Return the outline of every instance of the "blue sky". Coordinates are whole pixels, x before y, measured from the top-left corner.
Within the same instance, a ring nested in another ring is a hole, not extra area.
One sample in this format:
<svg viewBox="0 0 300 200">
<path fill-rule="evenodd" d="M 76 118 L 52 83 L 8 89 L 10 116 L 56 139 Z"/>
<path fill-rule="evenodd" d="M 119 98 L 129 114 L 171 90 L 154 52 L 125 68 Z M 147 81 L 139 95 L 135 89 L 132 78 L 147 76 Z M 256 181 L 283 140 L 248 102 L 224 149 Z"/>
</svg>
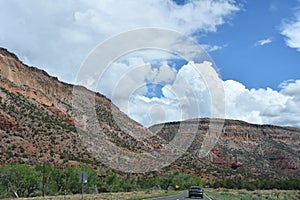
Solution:
<svg viewBox="0 0 300 200">
<path fill-rule="evenodd" d="M 300 5 L 299 1 L 287 0 L 252 0 L 250 1 L 243 1 L 241 10 L 235 15 L 229 23 L 222 26 L 217 32 L 207 34 L 199 39 L 201 41 L 205 43 L 213 43 L 220 46 L 226 46 L 220 51 L 215 51 L 210 53 L 216 63 L 221 68 L 220 72 L 224 80 L 233 79 L 242 82 L 249 88 L 253 88 L 270 87 L 277 90 L 279 85 L 283 80 L 294 79 L 298 79 L 300 75 L 300 56 L 298 52 L 290 48 L 286 45 L 284 36 L 280 34 L 282 25 L 284 21 L 295 17 L 295 13 Z M 263 45 L 259 45 L 257 41 L 271 39 L 270 43 Z"/>
<path fill-rule="evenodd" d="M 197 41 L 207 52 L 211 58 L 211 62 L 216 64 L 225 92 L 226 105 L 225 118 L 240 119 L 248 122 L 262 124 L 272 124 L 300 127 L 300 0 L 181 0 L 176 3 L 171 0 L 133 0 L 129 1 L 119 0 L 67 0 L 63 1 L 57 0 L 13 0 L 9 1 L 0 0 L 0 46 L 4 47 L 17 54 L 24 63 L 42 68 L 52 75 L 65 82 L 76 83 L 82 65 L 93 50 L 107 40 L 132 30 L 152 27 L 176 31 Z M 179 103 L 175 101 L 170 93 L 172 87 L 178 89 L 179 75 L 187 76 L 196 91 L 206 91 L 201 81 L 191 73 L 188 61 L 175 61 L 176 58 L 160 54 L 161 58 L 153 58 L 159 54 L 148 55 L 141 53 L 133 55 L 125 60 L 116 60 L 107 72 L 103 81 L 97 88 L 91 88 L 100 92 L 111 98 L 115 83 L 119 82 L 122 77 L 127 81 L 122 84 L 122 93 L 130 95 L 130 100 L 126 99 L 126 95 L 117 95 L 113 102 L 132 118 L 146 126 L 156 123 L 184 119 L 181 114 Z M 204 108 L 203 113 L 194 117 L 205 117 L 208 112 L 205 108 L 209 105 L 203 101 L 208 97 L 204 93 L 198 97 L 199 108 Z M 145 66 L 139 71 L 143 74 L 133 73 L 137 66 Z M 202 62 L 199 66 L 212 67 L 209 63 Z M 92 80 L 86 80 L 84 85 L 89 88 Z M 133 93 L 132 85 L 141 87 Z M 119 44 L 113 47 L 117 49 L 125 44 Z M 195 97 L 187 96 L 190 100 Z"/>
</svg>

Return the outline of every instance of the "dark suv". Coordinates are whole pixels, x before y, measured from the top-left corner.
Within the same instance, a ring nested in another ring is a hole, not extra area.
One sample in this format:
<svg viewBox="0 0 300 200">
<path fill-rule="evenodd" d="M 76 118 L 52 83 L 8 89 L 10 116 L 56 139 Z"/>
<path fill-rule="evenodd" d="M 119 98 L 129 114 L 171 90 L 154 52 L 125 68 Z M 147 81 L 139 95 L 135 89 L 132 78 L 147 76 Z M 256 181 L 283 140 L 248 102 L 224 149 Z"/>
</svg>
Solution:
<svg viewBox="0 0 300 200">
<path fill-rule="evenodd" d="M 197 186 L 191 186 L 191 187 L 188 192 L 188 196 L 189 198 L 194 197 L 198 197 L 203 198 L 203 189 L 201 187 Z"/>
</svg>

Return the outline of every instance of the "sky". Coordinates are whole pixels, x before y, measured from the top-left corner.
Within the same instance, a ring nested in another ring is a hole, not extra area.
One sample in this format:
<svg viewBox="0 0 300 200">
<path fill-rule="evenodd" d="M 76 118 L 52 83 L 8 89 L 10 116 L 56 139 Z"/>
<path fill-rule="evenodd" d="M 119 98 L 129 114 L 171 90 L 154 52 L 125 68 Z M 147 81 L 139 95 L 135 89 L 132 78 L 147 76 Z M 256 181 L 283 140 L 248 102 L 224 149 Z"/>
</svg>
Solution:
<svg viewBox="0 0 300 200">
<path fill-rule="evenodd" d="M 119 0 L 45 0 L 41 1 L 37 0 L 0 0 L 0 45 L 15 53 L 26 64 L 38 67 L 68 83 L 76 83 L 83 65 L 91 53 L 105 42 L 129 31 L 144 28 L 157 28 L 175 31 L 192 39 L 204 49 L 210 58 L 202 61 L 195 66 L 202 68 L 214 68 L 219 74 L 224 91 L 225 107 L 224 114 L 225 118 L 242 120 L 252 123 L 300 127 L 300 0 L 294 0 L 183 0 L 179 1 L 165 0 L 131 0 L 127 1 Z M 105 77 L 99 80 L 97 87 L 91 88 L 87 82 L 83 84 L 87 87 L 98 91 L 110 98 L 126 113 L 135 120 L 146 126 L 167 121 L 181 120 L 190 117 L 211 117 L 211 111 L 212 93 L 203 78 L 195 77 L 196 72 L 190 71 L 194 60 L 187 60 L 165 53 L 144 50 L 115 60 L 106 72 Z M 195 113 L 191 108 L 183 110 L 185 103 L 177 99 L 189 99 L 190 105 L 197 105 L 200 111 Z M 180 77 L 184 77 L 191 91 L 183 93 L 183 83 Z M 123 83 L 116 85 L 117 89 L 110 86 L 117 82 Z M 175 98 L 173 91 L 180 91 Z M 183 112 L 193 112 L 185 116 Z M 117 91 L 122 91 L 122 95 L 118 95 Z M 136 88 L 130 86 L 142 86 Z"/>
</svg>

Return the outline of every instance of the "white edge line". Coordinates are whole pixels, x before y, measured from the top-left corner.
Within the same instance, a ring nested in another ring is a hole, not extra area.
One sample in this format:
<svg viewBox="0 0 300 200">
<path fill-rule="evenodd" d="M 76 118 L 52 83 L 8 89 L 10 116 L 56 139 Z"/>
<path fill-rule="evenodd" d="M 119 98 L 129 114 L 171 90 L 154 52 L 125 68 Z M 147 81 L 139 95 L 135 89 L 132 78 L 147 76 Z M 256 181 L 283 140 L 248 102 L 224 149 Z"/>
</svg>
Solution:
<svg viewBox="0 0 300 200">
<path fill-rule="evenodd" d="M 213 200 L 209 197 L 204 193 L 204 197 L 205 195 L 208 200 Z"/>
</svg>

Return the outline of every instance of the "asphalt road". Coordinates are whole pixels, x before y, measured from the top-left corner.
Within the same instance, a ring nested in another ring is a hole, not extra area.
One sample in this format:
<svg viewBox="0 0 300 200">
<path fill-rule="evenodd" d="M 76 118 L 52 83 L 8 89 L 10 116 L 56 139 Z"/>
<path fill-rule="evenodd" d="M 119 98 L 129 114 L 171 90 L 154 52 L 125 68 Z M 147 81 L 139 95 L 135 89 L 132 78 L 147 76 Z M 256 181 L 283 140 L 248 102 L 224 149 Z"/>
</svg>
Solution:
<svg viewBox="0 0 300 200">
<path fill-rule="evenodd" d="M 184 192 L 178 195 L 169 196 L 165 197 L 156 198 L 148 199 L 146 200 L 188 200 L 197 199 L 201 199 L 199 198 L 188 198 L 188 192 Z M 210 200 L 204 193 L 204 195 L 203 200 Z"/>
</svg>

